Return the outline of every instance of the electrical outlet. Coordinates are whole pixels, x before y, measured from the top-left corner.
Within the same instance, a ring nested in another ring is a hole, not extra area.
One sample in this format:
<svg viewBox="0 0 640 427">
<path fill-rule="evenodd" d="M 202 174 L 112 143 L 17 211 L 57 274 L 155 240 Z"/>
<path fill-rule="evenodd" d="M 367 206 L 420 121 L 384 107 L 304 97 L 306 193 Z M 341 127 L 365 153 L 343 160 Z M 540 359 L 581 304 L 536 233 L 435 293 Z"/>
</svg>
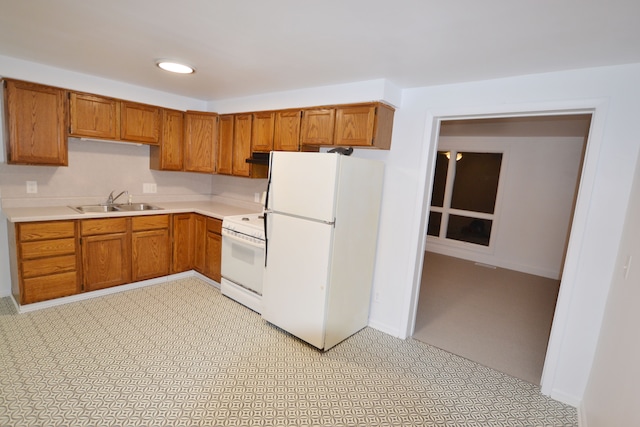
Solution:
<svg viewBox="0 0 640 427">
<path fill-rule="evenodd" d="M 34 194 L 38 193 L 37 181 L 26 181 L 26 192 L 29 194 Z"/>
<path fill-rule="evenodd" d="M 157 184 L 155 183 L 143 183 L 143 193 L 157 193 Z"/>
<path fill-rule="evenodd" d="M 379 291 L 375 291 L 374 294 L 374 301 L 376 302 L 380 302 L 380 293 Z"/>
<path fill-rule="evenodd" d="M 261 202 L 261 193 L 256 192 L 255 194 L 254 192 L 254 202 L 259 203 Z"/>
</svg>

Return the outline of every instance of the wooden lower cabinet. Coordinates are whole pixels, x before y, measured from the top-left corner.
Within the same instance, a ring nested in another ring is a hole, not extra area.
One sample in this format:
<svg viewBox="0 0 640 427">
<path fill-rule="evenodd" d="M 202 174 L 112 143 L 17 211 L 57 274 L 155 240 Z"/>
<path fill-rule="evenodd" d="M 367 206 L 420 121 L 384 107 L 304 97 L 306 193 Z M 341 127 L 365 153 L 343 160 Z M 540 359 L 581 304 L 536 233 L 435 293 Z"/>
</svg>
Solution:
<svg viewBox="0 0 640 427">
<path fill-rule="evenodd" d="M 117 218 L 82 220 L 81 225 L 84 290 L 91 291 L 124 284 L 131 282 L 131 256 L 130 223 L 129 218 Z"/>
<path fill-rule="evenodd" d="M 132 282 L 168 275 L 170 270 L 171 251 L 169 227 L 169 215 L 154 215 L 152 216 L 139 216 L 131 218 L 132 224 L 132 234 L 131 238 L 132 256 Z"/>
<path fill-rule="evenodd" d="M 15 242 L 11 247 L 11 266 L 13 283 L 12 290 L 15 298 L 21 304 L 28 304 L 76 294 L 81 291 L 81 269 L 77 221 L 49 221 L 25 223 L 19 223 L 9 228 L 11 240 Z"/>
<path fill-rule="evenodd" d="M 221 262 L 222 244 L 221 227 L 222 221 L 214 218 L 207 218 L 207 226 L 205 248 L 206 246 L 206 260 L 204 272 L 203 274 L 219 283 L 221 280 Z"/>
<path fill-rule="evenodd" d="M 215 218 L 211 218 L 198 214 L 194 214 L 194 270 L 202 274 L 215 281 L 220 282 L 221 278 L 221 250 L 222 246 L 221 229 L 221 220 Z"/>
<path fill-rule="evenodd" d="M 194 214 L 190 213 L 184 214 L 176 214 L 172 215 L 173 249 L 171 272 L 176 273 L 187 271 L 193 269 L 194 259 Z"/>
<path fill-rule="evenodd" d="M 154 278 L 193 269 L 217 282 L 221 281 L 221 220 L 194 213 L 166 214 L 125 217 L 19 223 L 9 229 L 11 245 L 10 251 L 12 283 L 12 292 L 19 304 L 29 304 Z"/>
</svg>

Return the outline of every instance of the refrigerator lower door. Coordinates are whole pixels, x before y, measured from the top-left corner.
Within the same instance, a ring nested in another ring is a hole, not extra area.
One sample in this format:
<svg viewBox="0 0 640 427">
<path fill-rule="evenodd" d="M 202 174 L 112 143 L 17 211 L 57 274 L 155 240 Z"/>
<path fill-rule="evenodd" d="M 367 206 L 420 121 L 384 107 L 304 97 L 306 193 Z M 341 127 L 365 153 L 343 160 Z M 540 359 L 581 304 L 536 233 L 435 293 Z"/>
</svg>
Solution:
<svg viewBox="0 0 640 427">
<path fill-rule="evenodd" d="M 267 258 L 263 288 L 263 304 L 262 315 L 264 319 L 316 347 L 320 349 L 324 348 L 326 307 L 333 229 L 332 225 L 279 214 L 269 214 L 267 218 L 268 241 Z"/>
</svg>

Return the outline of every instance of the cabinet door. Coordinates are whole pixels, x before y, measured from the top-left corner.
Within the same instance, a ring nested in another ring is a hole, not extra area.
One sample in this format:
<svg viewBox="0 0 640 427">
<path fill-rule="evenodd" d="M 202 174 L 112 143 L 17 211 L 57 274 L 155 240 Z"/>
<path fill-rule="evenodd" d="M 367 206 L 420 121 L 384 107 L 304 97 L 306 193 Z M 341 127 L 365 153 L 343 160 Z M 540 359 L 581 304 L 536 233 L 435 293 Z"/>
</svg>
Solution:
<svg viewBox="0 0 640 427">
<path fill-rule="evenodd" d="M 169 228 L 153 230 L 136 232 L 132 232 L 132 281 L 144 280 L 169 274 L 170 258 Z"/>
<path fill-rule="evenodd" d="M 217 135 L 217 114 L 196 112 L 185 112 L 185 149 L 184 170 L 190 172 L 215 173 L 215 155 Z"/>
<path fill-rule="evenodd" d="M 136 142 L 155 144 L 159 143 L 160 136 L 161 110 L 159 107 L 129 102 L 121 101 L 121 139 Z"/>
<path fill-rule="evenodd" d="M 119 285 L 131 282 L 131 268 L 130 237 L 129 233 L 115 233 L 113 234 L 95 235 L 82 238 L 82 249 L 84 272 L 84 287 L 85 291 L 91 291 Z"/>
<path fill-rule="evenodd" d="M 234 115 L 223 115 L 219 116 L 218 131 L 218 145 L 217 168 L 217 173 L 222 174 L 231 175 L 233 172 L 233 149 L 234 127 Z"/>
<path fill-rule="evenodd" d="M 275 120 L 274 139 L 274 151 L 299 151 L 300 140 L 301 110 L 286 110 L 276 112 Z"/>
<path fill-rule="evenodd" d="M 99 138 L 116 140 L 120 139 L 120 102 L 114 99 L 88 94 L 71 92 L 69 97 L 70 135 L 75 136 L 93 138 Z"/>
<path fill-rule="evenodd" d="M 207 252 L 206 266 L 204 274 L 208 277 L 218 282 L 218 284 L 221 280 L 221 260 L 222 242 L 222 238 L 220 234 L 211 231 L 207 231 L 206 236 L 206 254 Z"/>
<path fill-rule="evenodd" d="M 25 82 L 6 80 L 5 103 L 8 135 L 7 148 L 7 161 L 11 164 L 35 164 L 65 166 L 68 164 L 66 125 L 65 94 L 64 90 Z"/>
<path fill-rule="evenodd" d="M 303 110 L 302 116 L 301 127 L 300 144 L 319 145 L 333 145 L 334 141 L 335 113 L 335 109 L 331 108 L 319 108 L 315 109 Z"/>
<path fill-rule="evenodd" d="M 179 171 L 183 169 L 184 146 L 184 113 L 181 111 L 162 109 L 162 125 L 161 136 L 159 146 L 150 146 L 150 169 L 161 170 Z"/>
<path fill-rule="evenodd" d="M 249 177 L 251 172 L 250 165 L 245 160 L 251 156 L 251 144 L 252 114 L 237 114 L 235 117 L 233 151 L 233 175 Z"/>
<path fill-rule="evenodd" d="M 205 243 L 207 230 L 206 225 L 206 217 L 198 214 L 193 214 L 194 228 L 194 264 L 193 268 L 200 273 L 205 274 L 205 268 L 207 256 Z"/>
<path fill-rule="evenodd" d="M 367 106 L 339 107 L 336 112 L 335 135 L 334 141 L 335 145 L 344 146 L 372 146 L 376 114 L 376 108 L 374 104 Z"/>
<path fill-rule="evenodd" d="M 252 124 L 252 135 L 251 150 L 257 152 L 269 152 L 273 150 L 274 128 L 275 116 L 275 112 L 259 112 L 253 113 Z"/>
<path fill-rule="evenodd" d="M 193 268 L 194 258 L 194 223 L 192 214 L 174 214 L 172 222 L 173 242 L 172 273 L 187 271 Z"/>
</svg>

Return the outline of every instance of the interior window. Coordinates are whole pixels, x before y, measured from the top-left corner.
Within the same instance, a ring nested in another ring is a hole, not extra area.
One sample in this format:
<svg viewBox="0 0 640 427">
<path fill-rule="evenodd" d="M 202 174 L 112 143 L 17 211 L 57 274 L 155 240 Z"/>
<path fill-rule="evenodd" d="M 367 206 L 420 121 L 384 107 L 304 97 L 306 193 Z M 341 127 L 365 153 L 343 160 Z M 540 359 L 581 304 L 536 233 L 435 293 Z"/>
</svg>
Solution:
<svg viewBox="0 0 640 427">
<path fill-rule="evenodd" d="M 449 239 L 489 247 L 502 161 L 502 153 L 485 153 L 450 150 L 452 151 L 438 151 L 428 228 L 428 235 L 445 241 Z"/>
</svg>

